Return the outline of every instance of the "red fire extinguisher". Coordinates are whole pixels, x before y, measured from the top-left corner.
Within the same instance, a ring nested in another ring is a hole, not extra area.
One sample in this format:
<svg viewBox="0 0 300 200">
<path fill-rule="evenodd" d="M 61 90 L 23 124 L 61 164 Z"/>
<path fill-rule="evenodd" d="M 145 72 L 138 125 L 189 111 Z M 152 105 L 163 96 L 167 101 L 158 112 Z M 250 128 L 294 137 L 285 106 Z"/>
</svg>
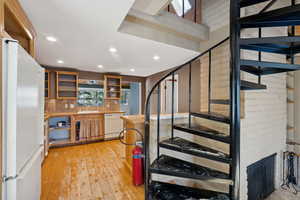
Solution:
<svg viewBox="0 0 300 200">
<path fill-rule="evenodd" d="M 132 173 L 133 183 L 135 186 L 139 186 L 143 184 L 144 183 L 144 179 L 143 160 L 143 143 L 141 142 L 137 142 L 134 144 L 129 144 L 124 141 L 124 134 L 130 132 L 136 132 L 139 134 L 143 142 L 143 136 L 141 132 L 137 129 L 131 128 L 126 128 L 128 129 L 123 129 L 120 133 L 119 138 L 120 142 L 124 144 L 125 145 L 131 145 L 135 146 L 132 152 L 133 159 L 132 162 Z"/>
<path fill-rule="evenodd" d="M 142 148 L 139 146 L 135 146 L 135 147 L 132 152 L 133 155 L 132 168 L 133 182 L 135 186 L 137 186 L 142 185 L 144 181 L 143 178 L 143 159 Z"/>
</svg>

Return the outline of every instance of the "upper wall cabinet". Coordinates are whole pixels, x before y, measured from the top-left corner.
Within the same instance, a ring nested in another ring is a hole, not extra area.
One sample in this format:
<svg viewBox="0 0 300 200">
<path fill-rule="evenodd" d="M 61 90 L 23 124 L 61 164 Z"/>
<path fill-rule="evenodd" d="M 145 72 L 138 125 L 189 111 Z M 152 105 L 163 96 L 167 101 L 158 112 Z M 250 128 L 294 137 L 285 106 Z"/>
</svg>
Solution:
<svg viewBox="0 0 300 200">
<path fill-rule="evenodd" d="M 58 71 L 60 72 L 56 72 L 56 79 L 57 99 L 77 99 L 78 83 L 78 73 L 74 72 L 66 72 Z"/>
<path fill-rule="evenodd" d="M 45 97 L 47 100 L 50 96 L 50 73 L 47 69 L 45 72 Z"/>
<path fill-rule="evenodd" d="M 105 74 L 104 79 L 105 77 L 104 84 L 105 99 L 119 100 L 121 95 L 121 84 L 122 86 L 121 80 L 122 80 L 121 76 L 106 75 Z"/>
<path fill-rule="evenodd" d="M 36 36 L 36 33 L 30 21 L 26 15 L 20 4 L 18 0 L 0 0 L 0 28 L 3 28 L 4 30 L 0 32 L 1 36 L 3 37 L 7 37 L 12 38 L 16 40 L 18 40 L 19 43 L 30 55 L 34 57 L 35 49 L 35 44 L 34 44 Z"/>
</svg>

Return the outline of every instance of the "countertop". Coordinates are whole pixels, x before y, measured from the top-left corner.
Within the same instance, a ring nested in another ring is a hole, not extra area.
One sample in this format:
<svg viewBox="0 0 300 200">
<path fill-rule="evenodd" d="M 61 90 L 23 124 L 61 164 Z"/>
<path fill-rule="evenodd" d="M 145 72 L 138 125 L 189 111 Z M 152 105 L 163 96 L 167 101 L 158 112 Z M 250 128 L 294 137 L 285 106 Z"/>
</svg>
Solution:
<svg viewBox="0 0 300 200">
<path fill-rule="evenodd" d="M 122 119 L 126 121 L 134 124 L 143 123 L 144 123 L 144 115 L 130 115 L 126 116 L 121 116 Z M 174 115 L 174 119 L 185 118 L 187 118 L 189 116 L 188 113 L 175 113 Z M 161 114 L 160 117 L 161 120 L 167 119 L 171 119 L 172 115 L 170 114 Z M 156 119 L 157 121 L 157 116 L 158 115 L 155 114 L 151 115 L 150 119 L 155 121 Z"/>
<path fill-rule="evenodd" d="M 107 114 L 122 113 L 126 113 L 123 111 L 79 111 L 77 112 L 57 112 L 49 113 L 45 113 L 45 119 L 47 119 L 51 117 L 70 116 L 73 115 L 88 115 L 103 114 Z"/>
</svg>

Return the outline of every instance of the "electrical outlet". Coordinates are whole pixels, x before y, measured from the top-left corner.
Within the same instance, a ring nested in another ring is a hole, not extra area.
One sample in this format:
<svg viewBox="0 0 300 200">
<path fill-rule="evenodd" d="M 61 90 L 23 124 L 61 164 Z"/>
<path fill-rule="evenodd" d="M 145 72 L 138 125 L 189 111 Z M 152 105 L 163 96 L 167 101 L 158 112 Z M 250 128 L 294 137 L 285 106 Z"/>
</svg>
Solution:
<svg viewBox="0 0 300 200">
<path fill-rule="evenodd" d="M 65 109 L 68 109 L 68 104 L 65 104 Z"/>
<path fill-rule="evenodd" d="M 74 104 L 70 104 L 70 108 L 73 109 L 75 107 Z"/>
</svg>

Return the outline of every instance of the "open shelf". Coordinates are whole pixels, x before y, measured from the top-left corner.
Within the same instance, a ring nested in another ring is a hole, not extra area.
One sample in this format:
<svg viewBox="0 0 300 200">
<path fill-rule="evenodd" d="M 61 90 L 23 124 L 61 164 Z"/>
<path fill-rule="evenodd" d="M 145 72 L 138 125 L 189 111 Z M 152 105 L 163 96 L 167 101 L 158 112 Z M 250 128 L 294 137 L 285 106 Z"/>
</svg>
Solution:
<svg viewBox="0 0 300 200">
<path fill-rule="evenodd" d="M 56 78 L 57 94 L 57 99 L 75 99 L 77 98 L 78 84 L 78 73 L 74 72 L 64 72 L 58 71 L 60 72 L 56 72 L 57 76 Z"/>
<path fill-rule="evenodd" d="M 105 99 L 115 100 L 119 100 L 121 96 L 121 84 L 122 86 L 121 80 L 121 76 L 105 75 L 104 78 L 105 78 L 104 83 L 105 95 Z"/>
<path fill-rule="evenodd" d="M 69 126 L 66 126 L 62 127 L 50 127 L 49 129 L 50 131 L 55 130 L 69 130 L 72 128 Z"/>
<path fill-rule="evenodd" d="M 44 96 L 46 99 L 50 97 L 50 72 L 47 70 L 45 70 L 45 87 Z"/>
</svg>

